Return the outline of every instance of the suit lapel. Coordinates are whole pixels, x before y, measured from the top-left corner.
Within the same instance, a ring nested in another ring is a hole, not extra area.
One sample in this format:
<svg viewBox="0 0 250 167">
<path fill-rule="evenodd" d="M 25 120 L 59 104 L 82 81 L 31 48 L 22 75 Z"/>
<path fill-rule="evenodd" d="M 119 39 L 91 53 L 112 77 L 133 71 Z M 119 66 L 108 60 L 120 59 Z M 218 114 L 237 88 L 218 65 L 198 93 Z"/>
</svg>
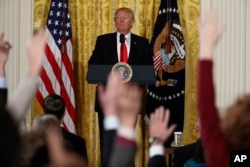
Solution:
<svg viewBox="0 0 250 167">
<path fill-rule="evenodd" d="M 131 63 L 131 60 L 135 59 L 132 57 L 136 56 L 136 50 L 137 46 L 136 48 L 137 43 L 135 35 L 131 33 L 131 38 L 130 51 L 129 56 L 128 63 Z"/>
<path fill-rule="evenodd" d="M 117 63 L 118 62 L 118 58 L 117 45 L 117 38 L 116 37 L 117 33 L 116 32 L 112 34 L 111 39 L 112 37 L 111 41 L 115 43 L 112 44 L 111 43 L 107 45 L 110 45 L 115 46 L 111 49 L 113 50 L 109 53 L 112 53 L 111 57 L 112 55 L 112 58 L 111 58 L 113 62 Z"/>
</svg>

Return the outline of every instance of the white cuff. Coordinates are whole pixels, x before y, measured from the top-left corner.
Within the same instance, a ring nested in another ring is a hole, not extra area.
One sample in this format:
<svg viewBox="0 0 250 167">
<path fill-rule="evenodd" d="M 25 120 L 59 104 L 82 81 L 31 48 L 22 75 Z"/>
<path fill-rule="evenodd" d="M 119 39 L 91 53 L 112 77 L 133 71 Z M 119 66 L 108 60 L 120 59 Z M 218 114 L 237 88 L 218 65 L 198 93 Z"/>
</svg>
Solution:
<svg viewBox="0 0 250 167">
<path fill-rule="evenodd" d="M 6 78 L 4 77 L 0 77 L 0 88 L 6 88 L 7 86 L 6 82 Z"/>
<path fill-rule="evenodd" d="M 124 127 L 120 126 L 117 133 L 118 133 L 118 135 L 130 140 L 134 140 L 135 136 L 134 128 L 130 128 L 126 127 L 122 126 Z"/>
<path fill-rule="evenodd" d="M 164 147 L 161 145 L 152 145 L 151 147 L 150 145 L 149 153 L 149 157 L 152 157 L 158 155 L 164 155 Z"/>
<path fill-rule="evenodd" d="M 108 116 L 104 118 L 104 123 L 103 121 L 104 125 L 104 129 L 106 130 L 109 130 L 118 129 L 119 124 L 119 120 L 117 116 L 111 115 L 113 116 Z"/>
</svg>

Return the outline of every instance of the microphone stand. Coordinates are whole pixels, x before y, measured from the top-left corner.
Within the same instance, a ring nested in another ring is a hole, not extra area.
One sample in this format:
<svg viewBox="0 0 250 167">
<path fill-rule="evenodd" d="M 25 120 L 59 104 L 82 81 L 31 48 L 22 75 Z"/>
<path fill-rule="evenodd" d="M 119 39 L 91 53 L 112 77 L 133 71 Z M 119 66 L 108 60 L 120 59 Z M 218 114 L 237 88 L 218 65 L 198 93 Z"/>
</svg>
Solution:
<svg viewBox="0 0 250 167">
<path fill-rule="evenodd" d="M 121 58 L 120 62 L 121 62 L 125 61 L 123 60 L 124 58 L 123 51 L 125 42 L 124 44 L 125 40 L 125 38 L 124 34 L 120 34 L 120 38 L 121 48 L 120 52 L 121 50 L 120 56 L 121 54 Z"/>
</svg>

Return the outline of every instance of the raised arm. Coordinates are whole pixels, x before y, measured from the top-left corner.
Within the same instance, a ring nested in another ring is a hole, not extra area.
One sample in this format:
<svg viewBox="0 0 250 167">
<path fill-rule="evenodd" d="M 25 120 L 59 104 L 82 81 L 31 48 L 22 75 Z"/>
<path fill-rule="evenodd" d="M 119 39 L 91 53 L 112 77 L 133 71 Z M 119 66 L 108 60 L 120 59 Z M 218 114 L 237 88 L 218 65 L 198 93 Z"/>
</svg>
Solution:
<svg viewBox="0 0 250 167">
<path fill-rule="evenodd" d="M 6 73 L 5 69 L 7 60 L 8 59 L 10 50 L 12 46 L 11 46 L 9 42 L 4 40 L 4 35 L 3 31 L 0 35 L 0 103 L 1 107 L 5 107 L 5 106 L 7 102 L 7 94 Z"/>
<path fill-rule="evenodd" d="M 5 67 L 9 54 L 11 48 L 12 48 L 11 44 L 7 41 L 4 40 L 4 35 L 3 31 L 0 35 L 0 77 L 5 77 L 6 73 L 5 72 Z"/>
<path fill-rule="evenodd" d="M 222 26 L 218 22 L 218 18 L 217 11 L 213 9 L 209 9 L 201 18 L 198 23 L 200 48 L 199 57 L 198 85 L 198 98 L 197 96 L 198 104 L 198 109 L 200 118 L 201 128 L 201 137 L 204 150 L 205 159 L 206 159 L 207 166 L 229 166 L 229 150 L 227 143 L 223 134 L 220 128 L 220 121 L 217 109 L 215 105 L 215 91 L 213 79 L 213 53 L 217 43 L 223 31 Z"/>
<path fill-rule="evenodd" d="M 111 155 L 117 129 L 119 127 L 118 108 L 117 104 L 119 95 L 118 96 L 120 84 L 121 86 L 121 80 L 120 75 L 117 73 L 111 73 L 108 78 L 107 81 L 107 85 L 105 89 L 103 85 L 98 85 L 98 89 L 99 93 L 98 94 L 98 98 L 100 102 L 101 107 L 103 108 L 104 120 L 103 125 L 104 123 L 103 141 L 102 158 L 101 167 L 108 167 L 108 163 Z"/>
<path fill-rule="evenodd" d="M 127 83 L 125 84 L 121 84 L 120 88 L 119 89 L 118 106 L 120 125 L 118 129 L 117 134 L 113 148 L 113 149 L 109 165 L 109 167 L 125 167 L 133 165 L 137 148 L 135 140 L 135 125 L 141 108 L 142 100 L 142 92 L 143 92 L 142 88 L 135 84 L 131 83 Z"/>
<path fill-rule="evenodd" d="M 199 50 L 199 59 L 202 60 L 212 60 L 213 56 L 213 53 L 219 39 L 223 32 L 224 28 L 223 26 L 219 24 L 218 19 L 218 14 L 216 10 L 214 9 L 210 9 L 202 15 L 198 22 L 199 40 L 200 49 Z"/>
<path fill-rule="evenodd" d="M 33 36 L 28 40 L 27 47 L 27 51 L 29 62 L 28 70 L 25 78 L 23 78 L 19 85 L 19 87 L 14 93 L 14 95 L 10 100 L 7 106 L 16 122 L 19 123 L 23 120 L 26 115 L 28 111 L 28 107 L 29 107 L 35 95 L 38 85 L 38 79 L 42 65 L 43 60 L 45 55 L 44 53 L 46 41 L 47 39 L 47 35 L 44 30 L 39 32 L 39 33 Z"/>
<path fill-rule="evenodd" d="M 155 167 L 153 166 L 161 167 L 165 167 L 166 165 L 164 150 L 164 144 L 166 140 L 170 137 L 176 127 L 176 125 L 175 124 L 171 125 L 169 125 L 170 114 L 169 110 L 165 110 L 163 106 L 156 108 L 155 112 L 150 115 L 150 139 L 152 139 L 150 148 L 149 153 L 150 158 L 148 163 L 148 167 Z"/>
</svg>

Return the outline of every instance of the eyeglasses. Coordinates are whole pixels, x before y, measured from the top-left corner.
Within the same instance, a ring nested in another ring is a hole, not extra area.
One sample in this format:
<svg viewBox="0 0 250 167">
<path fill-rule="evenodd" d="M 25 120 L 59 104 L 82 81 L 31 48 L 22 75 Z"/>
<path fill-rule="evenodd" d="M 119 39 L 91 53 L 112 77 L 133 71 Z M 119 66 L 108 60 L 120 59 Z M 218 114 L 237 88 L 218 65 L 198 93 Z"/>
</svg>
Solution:
<svg viewBox="0 0 250 167">
<path fill-rule="evenodd" d="M 115 20 L 123 20 L 121 19 L 126 20 L 133 18 L 130 16 L 117 16 L 116 15 Z"/>
</svg>

